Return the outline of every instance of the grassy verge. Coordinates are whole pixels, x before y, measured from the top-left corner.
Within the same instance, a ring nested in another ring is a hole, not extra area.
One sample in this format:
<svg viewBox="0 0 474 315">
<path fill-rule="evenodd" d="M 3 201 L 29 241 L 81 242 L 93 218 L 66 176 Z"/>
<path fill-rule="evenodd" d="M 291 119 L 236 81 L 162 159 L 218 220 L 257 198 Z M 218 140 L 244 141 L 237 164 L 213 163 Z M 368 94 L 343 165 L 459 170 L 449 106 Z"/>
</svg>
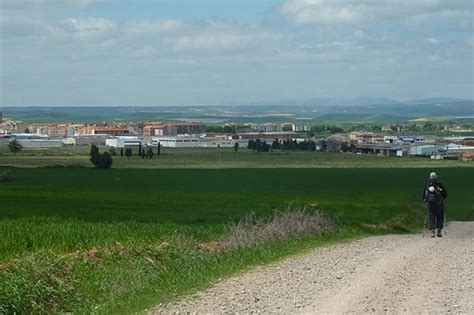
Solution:
<svg viewBox="0 0 474 315">
<path fill-rule="evenodd" d="M 184 294 L 188 294 L 204 288 L 219 279 L 247 269 L 253 266 L 268 263 L 319 246 L 324 246 L 365 236 L 397 231 L 399 229 L 381 228 L 342 227 L 336 231 L 319 237 L 298 238 L 277 242 L 269 242 L 253 247 L 236 248 L 230 251 L 209 252 L 192 240 L 185 240 L 126 247 L 119 243 L 112 243 L 107 246 L 69 253 L 58 254 L 45 250 L 20 256 L 11 260 L 0 267 L 0 310 L 5 313 L 46 313 L 65 312 L 88 313 L 121 313 L 125 314 L 144 310 L 157 304 L 169 302 Z"/>
</svg>

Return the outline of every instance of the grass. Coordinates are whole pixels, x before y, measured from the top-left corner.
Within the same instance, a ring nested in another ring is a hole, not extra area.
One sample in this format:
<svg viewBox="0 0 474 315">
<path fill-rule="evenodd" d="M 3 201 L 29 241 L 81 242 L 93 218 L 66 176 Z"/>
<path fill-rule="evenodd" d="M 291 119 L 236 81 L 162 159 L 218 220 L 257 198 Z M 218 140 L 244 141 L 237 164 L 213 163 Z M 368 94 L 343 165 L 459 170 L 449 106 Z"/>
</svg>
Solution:
<svg viewBox="0 0 474 315">
<path fill-rule="evenodd" d="M 207 285 L 217 279 L 261 263 L 266 263 L 306 249 L 336 241 L 378 233 L 412 231 L 420 228 L 424 210 L 420 197 L 426 176 L 432 169 L 408 168 L 262 169 L 124 169 L 98 170 L 89 168 L 75 169 L 19 168 L 9 170 L 15 181 L 0 183 L 0 301 L 0 313 L 62 312 L 73 311 L 81 313 L 124 313 L 135 312 Z M 211 243 L 227 235 L 229 224 L 237 221 L 253 211 L 260 218 L 269 217 L 275 209 L 283 209 L 290 203 L 313 206 L 329 216 L 338 227 L 338 231 L 319 237 L 299 238 L 278 242 L 268 242 L 254 247 L 212 252 L 203 250 L 201 245 Z M 474 218 L 474 192 L 471 183 L 474 176 L 474 168 L 444 168 L 437 170 L 449 192 L 448 215 L 449 219 L 466 220 Z"/>
<path fill-rule="evenodd" d="M 131 158 L 114 156 L 113 168 L 136 168 L 140 169 L 167 168 L 333 168 L 392 168 L 463 167 L 474 167 L 474 163 L 464 162 L 456 160 L 433 160 L 425 158 L 405 158 L 322 152 L 282 151 L 278 150 L 270 153 L 254 153 L 242 147 L 238 153 L 229 148 L 216 149 L 212 148 L 196 148 L 188 149 L 162 148 L 162 156 L 156 156 L 150 160 L 135 156 Z M 5 149 L 0 149 L 0 166 L 31 167 L 43 167 L 57 165 L 91 167 L 89 160 L 89 147 L 66 147 L 53 149 L 35 149 L 25 150 L 14 156 Z M 101 147 L 101 151 L 106 149 Z"/>
</svg>

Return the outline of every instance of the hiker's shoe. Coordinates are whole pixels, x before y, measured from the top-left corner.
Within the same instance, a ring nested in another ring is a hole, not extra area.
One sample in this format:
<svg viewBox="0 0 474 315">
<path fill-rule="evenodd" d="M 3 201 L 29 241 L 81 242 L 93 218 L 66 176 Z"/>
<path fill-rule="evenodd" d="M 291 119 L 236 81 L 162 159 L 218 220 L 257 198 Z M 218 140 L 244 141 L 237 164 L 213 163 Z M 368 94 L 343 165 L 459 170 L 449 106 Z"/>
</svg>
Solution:
<svg viewBox="0 0 474 315">
<path fill-rule="evenodd" d="M 438 230 L 436 236 L 438 237 L 442 237 L 442 232 L 441 231 L 443 230 L 439 229 Z"/>
<path fill-rule="evenodd" d="M 431 230 L 431 237 L 434 238 L 435 236 L 435 230 L 433 230 L 435 229 Z"/>
</svg>

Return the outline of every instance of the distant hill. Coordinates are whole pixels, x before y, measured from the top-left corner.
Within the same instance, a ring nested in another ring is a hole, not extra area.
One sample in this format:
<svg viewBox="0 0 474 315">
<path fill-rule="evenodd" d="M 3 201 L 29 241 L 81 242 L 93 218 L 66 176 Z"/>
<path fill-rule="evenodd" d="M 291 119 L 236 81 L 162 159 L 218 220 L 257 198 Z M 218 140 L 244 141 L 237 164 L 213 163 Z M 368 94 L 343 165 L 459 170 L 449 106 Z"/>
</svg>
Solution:
<svg viewBox="0 0 474 315">
<path fill-rule="evenodd" d="M 431 98 L 417 99 L 413 100 L 405 101 L 402 103 L 409 104 L 435 104 L 452 103 L 456 103 L 473 102 L 473 100 L 469 99 L 458 98 L 440 97 L 435 97 Z"/>
<path fill-rule="evenodd" d="M 382 123 L 389 122 L 405 122 L 421 118 L 425 119 L 445 117 L 451 117 L 457 121 L 462 118 L 470 120 L 474 119 L 474 101 L 456 98 L 430 98 L 401 102 L 385 98 L 363 97 L 355 98 L 319 98 L 303 100 L 282 100 L 263 102 L 258 102 L 242 105 L 214 106 L 132 106 L 110 107 L 84 107 L 74 106 L 52 107 L 45 106 L 39 107 L 4 107 L 4 116 L 26 122 L 71 122 L 86 123 L 106 121 L 168 121 L 172 120 L 189 121 L 201 121 L 207 123 L 244 122 L 287 122 L 291 121 L 338 122 Z"/>
<path fill-rule="evenodd" d="M 239 104 L 237 105 L 254 106 L 357 106 L 380 105 L 389 105 L 400 104 L 400 102 L 388 98 L 374 97 L 360 96 L 362 97 L 348 98 L 343 97 L 339 98 L 317 98 L 294 100 L 275 100 L 261 101 Z"/>
</svg>

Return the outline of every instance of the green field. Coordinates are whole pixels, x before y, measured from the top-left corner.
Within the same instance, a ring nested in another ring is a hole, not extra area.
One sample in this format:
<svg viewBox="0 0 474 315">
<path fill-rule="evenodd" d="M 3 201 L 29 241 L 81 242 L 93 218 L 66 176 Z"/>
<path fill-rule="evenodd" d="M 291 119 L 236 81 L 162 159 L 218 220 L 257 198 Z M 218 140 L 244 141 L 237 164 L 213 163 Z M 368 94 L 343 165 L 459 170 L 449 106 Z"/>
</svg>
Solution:
<svg viewBox="0 0 474 315">
<path fill-rule="evenodd" d="M 421 229 L 424 210 L 420 197 L 426 176 L 432 169 L 407 168 L 269 169 L 123 169 L 101 170 L 86 168 L 72 169 L 18 168 L 10 170 L 15 181 L 0 183 L 0 272 L 0 312 L 62 312 L 66 311 L 111 313 L 136 311 L 166 301 L 174 296 L 206 285 L 222 276 L 330 241 L 372 234 Z M 338 231 L 320 238 L 300 239 L 225 252 L 205 252 L 199 245 L 217 240 L 225 234 L 228 224 L 253 211 L 259 216 L 270 216 L 273 209 L 284 209 L 291 203 L 301 205 L 310 204 L 331 217 L 338 226 Z M 448 204 L 448 219 L 465 220 L 474 218 L 474 190 L 472 183 L 474 168 L 443 168 L 438 171 L 449 192 Z"/>
<path fill-rule="evenodd" d="M 130 158 L 114 156 L 113 168 L 219 168 L 356 168 L 390 168 L 394 167 L 411 168 L 469 167 L 474 167 L 474 163 L 455 160 L 433 160 L 425 158 L 410 158 L 388 157 L 339 153 L 298 151 L 277 151 L 266 153 L 255 153 L 245 148 L 241 148 L 237 153 L 233 149 L 193 148 L 187 149 L 163 148 L 161 156 L 156 156 L 150 160 L 135 156 Z M 36 149 L 24 150 L 14 157 L 6 148 L 0 149 L 0 166 L 33 167 L 42 167 L 60 165 L 92 167 L 89 161 L 89 147 L 67 147 L 54 149 Z M 102 153 L 106 148 L 100 148 Z"/>
</svg>

